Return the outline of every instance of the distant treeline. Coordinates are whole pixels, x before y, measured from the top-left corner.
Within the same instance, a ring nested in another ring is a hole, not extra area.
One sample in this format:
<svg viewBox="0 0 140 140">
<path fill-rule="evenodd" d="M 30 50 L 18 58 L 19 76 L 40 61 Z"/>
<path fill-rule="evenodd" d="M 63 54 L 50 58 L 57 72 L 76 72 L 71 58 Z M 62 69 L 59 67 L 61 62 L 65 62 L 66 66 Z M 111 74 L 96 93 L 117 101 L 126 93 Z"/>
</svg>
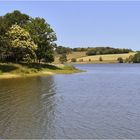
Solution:
<svg viewBox="0 0 140 140">
<path fill-rule="evenodd" d="M 55 50 L 56 53 L 59 54 L 68 54 L 72 52 L 72 48 L 61 46 L 57 46 Z"/>
<path fill-rule="evenodd" d="M 86 51 L 86 54 L 89 55 L 94 55 L 109 54 L 120 54 L 132 52 L 132 50 L 130 49 L 123 49 L 125 48 L 121 49 L 119 48 L 105 47 L 97 47 L 91 48 L 93 47 L 81 48 L 72 48 L 61 46 L 59 46 L 56 48 L 56 52 L 59 54 L 68 54 L 72 52 L 81 52 Z"/>
<path fill-rule="evenodd" d="M 120 54 L 132 52 L 132 50 L 131 49 L 127 49 L 123 48 L 123 49 L 118 48 L 104 47 L 94 47 L 96 48 L 92 48 L 88 49 L 87 53 L 85 53 L 89 56 L 94 55 L 110 54 Z"/>
</svg>

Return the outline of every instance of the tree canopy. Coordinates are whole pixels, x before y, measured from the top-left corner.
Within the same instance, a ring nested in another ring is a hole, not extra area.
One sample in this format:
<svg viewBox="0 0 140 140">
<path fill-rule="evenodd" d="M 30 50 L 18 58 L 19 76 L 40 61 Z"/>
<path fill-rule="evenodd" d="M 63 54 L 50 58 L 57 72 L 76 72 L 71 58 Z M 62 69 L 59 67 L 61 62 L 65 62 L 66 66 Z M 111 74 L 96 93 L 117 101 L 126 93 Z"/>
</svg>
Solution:
<svg viewBox="0 0 140 140">
<path fill-rule="evenodd" d="M 32 40 L 29 33 L 24 29 L 22 28 L 18 25 L 12 25 L 12 26 L 7 33 L 8 36 L 10 41 L 11 47 L 11 51 L 13 54 L 14 58 L 16 58 L 16 63 L 19 60 L 24 60 L 22 59 L 26 57 L 27 56 L 31 58 L 29 59 L 35 59 L 36 57 L 36 55 L 34 51 L 37 49 L 37 45 L 35 45 L 35 44 Z"/>
<path fill-rule="evenodd" d="M 34 61 L 42 62 L 40 61 L 50 62 L 54 61 L 54 47 L 56 46 L 55 42 L 57 39 L 56 35 L 54 31 L 51 27 L 45 20 L 45 19 L 39 17 L 33 18 L 26 14 L 19 12 L 21 11 L 16 10 L 11 13 L 8 13 L 3 16 L 0 16 L 0 60 L 3 61 L 13 61 L 17 60 L 15 62 L 27 60 L 26 59 L 22 59 L 26 57 L 36 60 Z"/>
<path fill-rule="evenodd" d="M 37 58 L 39 62 L 44 58 L 46 60 L 45 58 L 49 58 L 50 54 L 51 52 L 52 54 L 53 46 L 53 42 L 57 40 L 55 32 L 53 30 L 48 23 L 46 23 L 45 19 L 41 18 L 37 17 L 39 18 L 31 19 L 31 21 L 26 24 L 25 27 L 29 32 L 31 36 L 35 43 L 36 45 L 37 43 L 37 48 L 36 52 Z M 51 56 L 52 58 L 52 55 Z"/>
<path fill-rule="evenodd" d="M 93 48 L 89 48 L 86 54 L 89 56 L 91 55 L 95 55 L 108 54 L 119 54 L 132 52 L 132 50 L 130 49 L 121 49 L 117 48 L 105 47 L 97 47 Z"/>
</svg>

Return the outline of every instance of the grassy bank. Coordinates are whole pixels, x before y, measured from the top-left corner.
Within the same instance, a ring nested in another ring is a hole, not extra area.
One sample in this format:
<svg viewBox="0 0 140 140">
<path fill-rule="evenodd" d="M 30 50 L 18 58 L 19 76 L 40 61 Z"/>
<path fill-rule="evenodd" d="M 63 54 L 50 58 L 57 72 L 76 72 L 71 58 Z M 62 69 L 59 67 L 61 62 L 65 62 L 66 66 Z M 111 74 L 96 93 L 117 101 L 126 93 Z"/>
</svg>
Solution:
<svg viewBox="0 0 140 140">
<path fill-rule="evenodd" d="M 24 63 L 20 64 L 16 64 L 10 63 L 9 64 L 5 63 L 0 63 L 0 78 L 14 78 L 19 77 L 34 76 L 45 75 L 62 74 L 69 74 L 73 73 L 82 72 L 82 71 L 75 68 L 74 66 L 70 65 L 64 65 L 60 64 L 56 65 L 43 64 L 42 62 L 42 64 L 38 64 L 34 63 L 30 64 Z"/>
</svg>

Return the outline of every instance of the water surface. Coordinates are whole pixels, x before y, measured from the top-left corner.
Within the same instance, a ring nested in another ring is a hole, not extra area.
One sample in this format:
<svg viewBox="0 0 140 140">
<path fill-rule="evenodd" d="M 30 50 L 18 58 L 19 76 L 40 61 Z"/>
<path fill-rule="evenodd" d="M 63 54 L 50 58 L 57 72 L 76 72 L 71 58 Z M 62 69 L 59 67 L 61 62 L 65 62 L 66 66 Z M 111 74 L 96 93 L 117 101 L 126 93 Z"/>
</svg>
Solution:
<svg viewBox="0 0 140 140">
<path fill-rule="evenodd" d="M 49 138 L 76 138 L 93 138 L 107 139 L 120 138 L 126 138 L 130 139 L 135 138 L 140 138 L 140 88 L 139 84 L 140 78 L 140 65 L 136 64 L 85 64 L 81 65 L 75 65 L 80 69 L 87 70 L 87 72 L 67 75 L 57 75 L 45 77 L 43 76 L 38 77 L 22 78 L 13 79 L 5 80 L 7 79 L 0 80 L 0 138 L 30 138 L 38 139 Z"/>
</svg>

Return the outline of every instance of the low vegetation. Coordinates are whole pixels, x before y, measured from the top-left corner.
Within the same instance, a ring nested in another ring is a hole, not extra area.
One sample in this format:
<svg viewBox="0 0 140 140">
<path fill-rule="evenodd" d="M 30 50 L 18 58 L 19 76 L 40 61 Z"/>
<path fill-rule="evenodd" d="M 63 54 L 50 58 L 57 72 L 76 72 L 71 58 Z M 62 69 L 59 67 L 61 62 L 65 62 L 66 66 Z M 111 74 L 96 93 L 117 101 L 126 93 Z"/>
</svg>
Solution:
<svg viewBox="0 0 140 140">
<path fill-rule="evenodd" d="M 66 54 L 62 54 L 59 59 L 60 63 L 63 64 L 66 62 L 67 62 L 67 58 Z"/>
<path fill-rule="evenodd" d="M 124 61 L 122 57 L 120 57 L 117 59 L 119 63 L 123 63 Z"/>
<path fill-rule="evenodd" d="M 120 60 L 121 57 L 123 60 L 123 62 L 131 63 L 132 61 L 132 60 L 130 62 L 130 58 L 132 59 L 134 55 L 137 53 L 133 52 L 130 52 L 132 53 L 120 54 L 114 54 L 100 55 L 86 56 L 78 58 L 76 60 L 77 63 L 120 63 L 120 61 L 118 61 L 118 59 Z"/>
<path fill-rule="evenodd" d="M 79 70 L 74 67 L 75 66 L 69 65 L 61 65 L 63 64 L 55 65 L 51 65 L 43 63 L 29 63 L 31 64 L 23 63 L 19 64 L 9 63 L 10 64 L 4 63 L 0 63 L 0 76 L 1 74 L 0 78 L 10 78 L 14 76 L 14 77 L 31 76 L 45 75 L 60 74 L 70 74 L 72 73 L 83 72 Z"/>
</svg>

